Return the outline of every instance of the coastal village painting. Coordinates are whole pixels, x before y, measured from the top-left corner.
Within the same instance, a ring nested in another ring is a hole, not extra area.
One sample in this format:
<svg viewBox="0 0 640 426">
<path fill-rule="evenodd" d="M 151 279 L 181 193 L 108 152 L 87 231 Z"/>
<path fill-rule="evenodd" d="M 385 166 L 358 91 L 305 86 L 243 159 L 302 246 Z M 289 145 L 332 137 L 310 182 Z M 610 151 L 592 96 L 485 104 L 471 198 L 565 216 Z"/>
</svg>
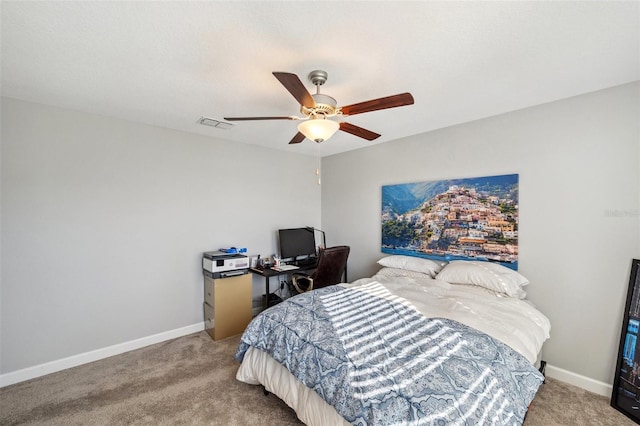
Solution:
<svg viewBox="0 0 640 426">
<path fill-rule="evenodd" d="M 383 186 L 381 219 L 382 231 L 382 253 L 400 254 L 440 260 L 477 260 L 497 262 L 517 271 L 518 249 L 518 174 L 434 181 Z"/>
</svg>

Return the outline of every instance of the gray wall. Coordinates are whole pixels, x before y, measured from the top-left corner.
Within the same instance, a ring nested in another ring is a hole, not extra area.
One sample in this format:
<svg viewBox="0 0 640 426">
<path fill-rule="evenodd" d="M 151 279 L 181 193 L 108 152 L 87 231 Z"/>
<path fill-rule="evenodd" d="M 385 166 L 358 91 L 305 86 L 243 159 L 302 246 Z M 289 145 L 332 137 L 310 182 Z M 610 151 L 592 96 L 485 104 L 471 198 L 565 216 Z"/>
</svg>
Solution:
<svg viewBox="0 0 640 426">
<path fill-rule="evenodd" d="M 254 253 L 271 254 L 276 251 L 276 228 L 320 224 L 320 190 L 316 182 L 314 158 L 242 144 L 3 98 L 2 103 L 2 218 L 1 311 L 0 372 L 5 373 L 202 322 L 203 293 L 201 252 L 232 246 L 246 246 Z M 254 279 L 254 295 L 264 290 L 263 280 Z"/>
<path fill-rule="evenodd" d="M 1 169 L 2 225 L 0 372 L 5 373 L 201 322 L 202 286 L 200 252 L 232 245 L 248 246 L 254 254 L 276 252 L 276 228 L 320 224 L 320 198 L 322 194 L 322 225 L 330 245 L 350 244 L 349 280 L 373 274 L 380 254 L 380 187 L 387 184 L 511 173 L 520 174 L 520 271 L 533 282 L 528 289 L 530 297 L 552 321 L 552 337 L 545 346 L 545 358 L 553 365 L 601 381 L 611 383 L 631 258 L 640 256 L 640 129 L 640 84 L 636 83 L 472 122 L 323 159 L 323 184 L 320 189 L 315 182 L 315 158 L 307 157 L 9 99 L 2 99 Z M 254 279 L 254 295 L 263 291 L 263 281 Z M 268 182 L 280 182 L 277 191 Z M 291 175 L 310 178 L 292 180 Z"/>
<path fill-rule="evenodd" d="M 552 365 L 601 382 L 612 383 L 631 259 L 640 257 L 640 84 L 635 83 L 447 128 L 323 159 L 322 225 L 329 235 L 340 237 L 338 242 L 352 246 L 349 266 L 350 280 L 370 275 L 377 270 L 375 261 L 380 258 L 380 209 L 382 185 L 444 179 L 518 173 L 520 181 L 519 271 L 533 282 L 527 289 L 530 298 L 552 321 L 552 337 L 544 347 L 544 357 Z"/>
</svg>

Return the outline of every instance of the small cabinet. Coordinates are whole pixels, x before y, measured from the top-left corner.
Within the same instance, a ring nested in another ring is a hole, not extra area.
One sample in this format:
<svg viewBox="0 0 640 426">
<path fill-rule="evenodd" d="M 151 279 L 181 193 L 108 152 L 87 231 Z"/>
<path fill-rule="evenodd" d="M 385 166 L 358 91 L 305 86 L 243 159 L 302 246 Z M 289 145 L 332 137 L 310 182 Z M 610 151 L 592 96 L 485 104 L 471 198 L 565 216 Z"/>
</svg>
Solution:
<svg viewBox="0 0 640 426">
<path fill-rule="evenodd" d="M 252 281 L 250 273 L 237 276 L 222 278 L 215 278 L 209 273 L 205 271 L 204 284 L 204 312 L 205 330 L 215 340 L 221 339 L 242 333 L 252 318 Z"/>
</svg>

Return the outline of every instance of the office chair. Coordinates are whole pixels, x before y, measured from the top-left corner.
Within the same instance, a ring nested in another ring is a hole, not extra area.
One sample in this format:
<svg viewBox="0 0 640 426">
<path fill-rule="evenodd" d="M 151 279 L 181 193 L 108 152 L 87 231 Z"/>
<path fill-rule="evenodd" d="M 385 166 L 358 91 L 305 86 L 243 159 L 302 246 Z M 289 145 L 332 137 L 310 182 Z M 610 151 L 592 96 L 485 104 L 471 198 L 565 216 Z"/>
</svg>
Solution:
<svg viewBox="0 0 640 426">
<path fill-rule="evenodd" d="M 311 275 L 298 273 L 293 274 L 292 279 L 293 286 L 298 293 L 309 291 L 315 288 L 319 288 L 335 284 L 342 282 L 342 277 L 346 270 L 347 261 L 350 250 L 350 246 L 336 246 L 323 249 L 320 249 L 317 266 L 315 270 Z"/>
</svg>

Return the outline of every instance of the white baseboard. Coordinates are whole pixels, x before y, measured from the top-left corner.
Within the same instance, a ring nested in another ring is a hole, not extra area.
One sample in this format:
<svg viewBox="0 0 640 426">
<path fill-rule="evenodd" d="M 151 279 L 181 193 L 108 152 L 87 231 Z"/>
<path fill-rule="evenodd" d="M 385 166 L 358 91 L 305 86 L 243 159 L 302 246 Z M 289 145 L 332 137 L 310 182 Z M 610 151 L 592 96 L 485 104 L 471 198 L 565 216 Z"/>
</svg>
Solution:
<svg viewBox="0 0 640 426">
<path fill-rule="evenodd" d="M 203 322 L 122 343 L 38 365 L 0 375 L 0 388 L 77 366 L 109 357 L 175 338 L 198 332 L 204 330 L 204 322 Z M 552 365 L 547 364 L 545 371 L 547 376 L 570 384 L 603 396 L 610 396 L 612 392 L 612 385 L 592 379 Z"/>
<path fill-rule="evenodd" d="M 612 393 L 613 386 L 609 384 L 577 374 L 567 370 L 547 364 L 546 367 L 545 372 L 548 377 L 562 381 L 600 395 L 610 397 Z"/>
<path fill-rule="evenodd" d="M 31 367 L 0 375 L 0 387 L 3 387 L 49 374 L 66 369 L 120 354 L 150 345 L 201 331 L 204 329 L 204 322 L 200 322 L 195 324 L 149 336 L 118 344 L 84 353 L 53 361 Z"/>
</svg>

